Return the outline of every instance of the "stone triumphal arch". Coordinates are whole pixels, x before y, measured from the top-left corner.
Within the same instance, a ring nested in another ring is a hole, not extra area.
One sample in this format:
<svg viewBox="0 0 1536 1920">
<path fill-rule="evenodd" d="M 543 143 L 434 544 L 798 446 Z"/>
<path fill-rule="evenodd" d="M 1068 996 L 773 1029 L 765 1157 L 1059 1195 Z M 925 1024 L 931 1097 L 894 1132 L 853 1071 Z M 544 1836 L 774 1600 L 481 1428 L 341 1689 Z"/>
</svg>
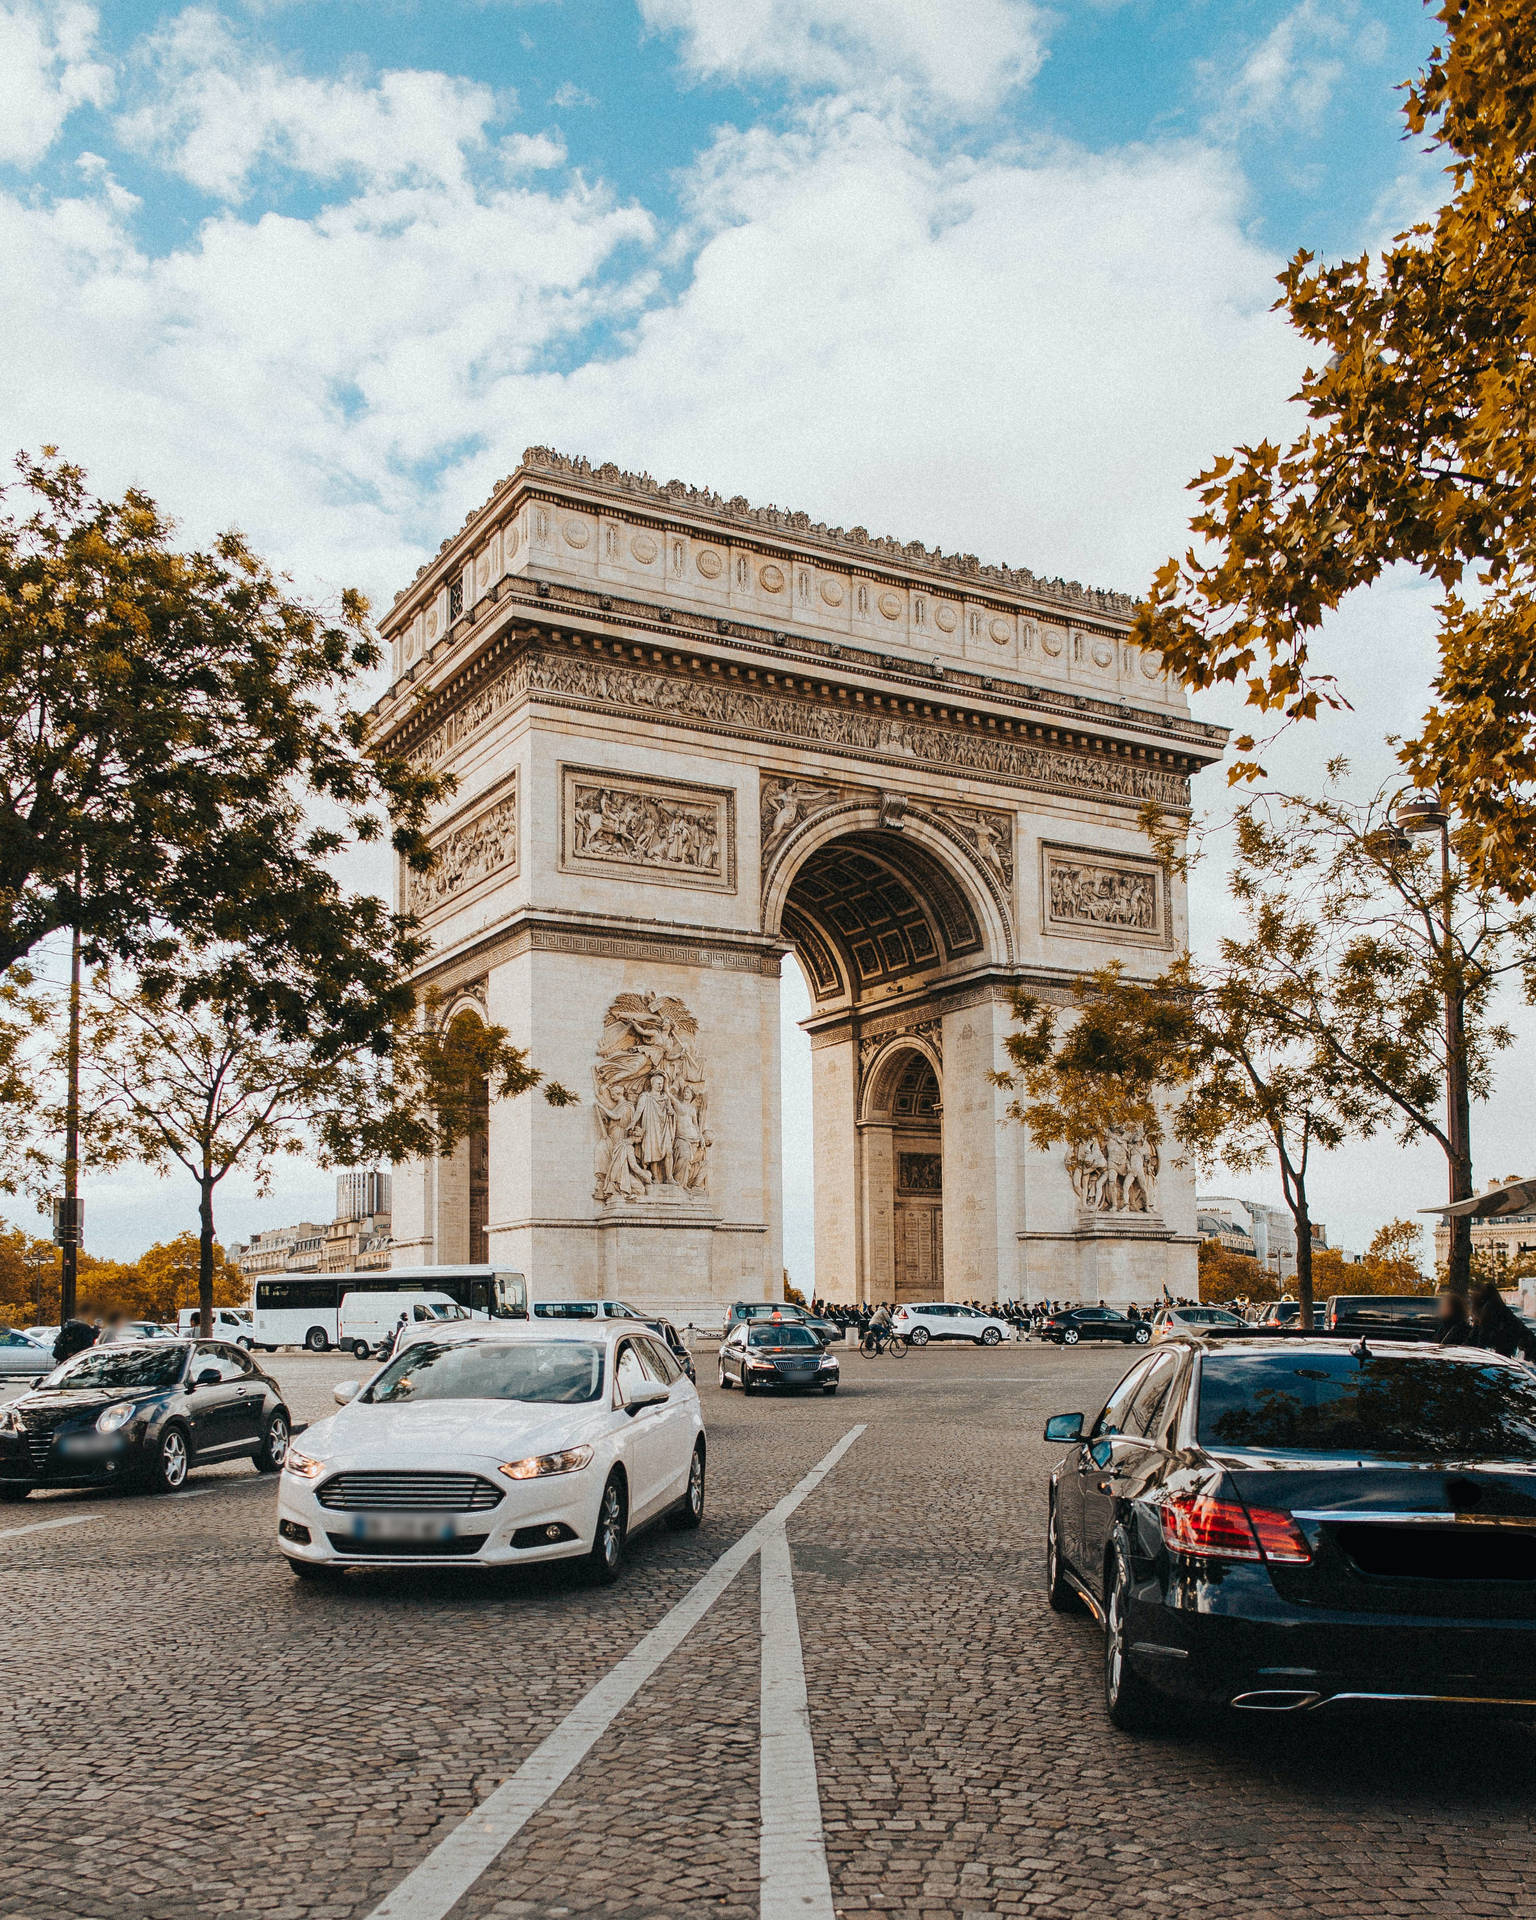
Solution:
<svg viewBox="0 0 1536 1920">
<path fill-rule="evenodd" d="M 394 1190 L 397 1263 L 485 1258 L 526 1272 L 543 1296 L 630 1296 L 687 1313 L 776 1292 L 781 1271 L 779 973 L 793 950 L 811 987 L 817 1286 L 828 1297 L 1137 1297 L 1194 1287 L 1193 1187 L 1143 1141 L 1113 1132 L 1069 1156 L 1034 1151 L 995 1084 L 1016 985 L 1065 1001 L 1074 975 L 1113 960 L 1156 971 L 1185 938 L 1183 889 L 1150 856 L 1136 817 L 1144 802 L 1186 809 L 1191 775 L 1220 752 L 1221 732 L 1190 719 L 1181 690 L 1130 639 L 1126 598 L 907 545 L 534 449 L 397 599 L 383 626 L 393 651 L 394 683 L 374 713 L 377 736 L 458 779 L 434 829 L 438 866 L 400 886 L 431 929 L 441 1017 L 499 1022 L 582 1101 L 562 1110 L 531 1097 L 490 1106 L 484 1129 L 448 1160 L 401 1169 Z"/>
</svg>

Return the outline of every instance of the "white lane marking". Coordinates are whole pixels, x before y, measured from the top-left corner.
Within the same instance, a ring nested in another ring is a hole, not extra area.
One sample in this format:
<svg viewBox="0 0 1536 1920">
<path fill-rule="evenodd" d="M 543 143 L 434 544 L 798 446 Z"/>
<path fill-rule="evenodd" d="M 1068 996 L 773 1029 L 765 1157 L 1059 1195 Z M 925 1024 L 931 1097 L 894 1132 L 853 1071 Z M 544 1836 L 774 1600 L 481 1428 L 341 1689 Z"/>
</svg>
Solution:
<svg viewBox="0 0 1536 1920">
<path fill-rule="evenodd" d="M 765 1538 L 760 1551 L 761 1606 L 760 1781 L 760 1920 L 833 1920 L 834 1912 L 823 1834 L 819 1790 L 787 1533 L 781 1527 Z"/>
<path fill-rule="evenodd" d="M 373 1911 L 368 1920 L 441 1920 L 569 1777 L 631 1699 L 668 1658 L 775 1531 L 782 1532 L 789 1517 L 830 1472 L 866 1428 L 862 1423 L 853 1427 L 795 1487 L 712 1565 L 692 1589 L 601 1679 L 509 1778 L 443 1839 Z"/>
<path fill-rule="evenodd" d="M 15 1527 L 0 1529 L 0 1538 L 7 1538 L 82 1524 L 105 1517 L 98 1513 L 73 1515 L 41 1521 Z"/>
</svg>

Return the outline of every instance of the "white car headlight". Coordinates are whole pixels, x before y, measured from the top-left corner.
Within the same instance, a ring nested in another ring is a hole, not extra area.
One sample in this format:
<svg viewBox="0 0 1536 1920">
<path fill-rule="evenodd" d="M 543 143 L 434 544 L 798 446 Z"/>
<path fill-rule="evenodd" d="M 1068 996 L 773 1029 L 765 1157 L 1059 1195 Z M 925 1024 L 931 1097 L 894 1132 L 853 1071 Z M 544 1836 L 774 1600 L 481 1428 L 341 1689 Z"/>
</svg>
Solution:
<svg viewBox="0 0 1536 1920">
<path fill-rule="evenodd" d="M 577 1471 L 585 1467 L 592 1459 L 593 1449 L 590 1445 L 582 1445 L 571 1449 L 501 1464 L 498 1471 L 512 1480 L 523 1480 Z"/>
<path fill-rule="evenodd" d="M 113 1404 L 102 1411 L 96 1422 L 96 1429 L 99 1433 L 108 1434 L 119 1431 L 132 1420 L 137 1410 L 134 1403 L 125 1401 Z"/>
<path fill-rule="evenodd" d="M 283 1465 L 284 1472 L 303 1479 L 312 1480 L 318 1477 L 325 1469 L 326 1462 L 302 1453 L 290 1446 L 285 1455 Z"/>
<path fill-rule="evenodd" d="M 825 1368 L 836 1368 L 839 1364 L 835 1355 L 828 1353 L 824 1353 L 821 1357 L 819 1363 L 820 1367 Z"/>
</svg>

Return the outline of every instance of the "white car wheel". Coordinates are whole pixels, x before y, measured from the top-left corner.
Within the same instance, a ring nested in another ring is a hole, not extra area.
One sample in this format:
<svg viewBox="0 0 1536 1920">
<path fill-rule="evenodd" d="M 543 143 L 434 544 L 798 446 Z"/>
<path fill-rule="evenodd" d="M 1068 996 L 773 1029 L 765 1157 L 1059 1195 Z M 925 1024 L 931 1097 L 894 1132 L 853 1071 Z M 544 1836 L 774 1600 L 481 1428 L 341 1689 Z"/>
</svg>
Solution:
<svg viewBox="0 0 1536 1920">
<path fill-rule="evenodd" d="M 918 1325 L 907 1337 L 911 1344 L 920 1347 L 926 1346 L 930 1339 L 930 1334 L 927 1328 Z"/>
</svg>

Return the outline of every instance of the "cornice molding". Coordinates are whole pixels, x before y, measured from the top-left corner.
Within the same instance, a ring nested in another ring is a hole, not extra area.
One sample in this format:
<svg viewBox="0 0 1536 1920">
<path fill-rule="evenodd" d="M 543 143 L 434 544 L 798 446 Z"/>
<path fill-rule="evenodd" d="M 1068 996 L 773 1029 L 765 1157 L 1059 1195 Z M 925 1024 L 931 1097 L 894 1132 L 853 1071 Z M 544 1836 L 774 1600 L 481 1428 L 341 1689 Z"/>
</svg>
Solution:
<svg viewBox="0 0 1536 1920">
<path fill-rule="evenodd" d="M 983 593 L 989 585 L 1002 592 L 1036 600 L 1046 608 L 1076 609 L 1124 622 L 1133 616 L 1135 597 L 1058 578 L 1043 578 L 1029 569 L 982 563 L 975 554 L 949 554 L 920 542 L 873 535 L 863 528 L 830 527 L 802 512 L 753 505 L 740 495 L 729 499 L 676 479 L 661 483 L 647 473 L 632 473 L 609 463 L 598 464 L 545 447 L 525 448 L 520 468 L 497 483 L 487 501 L 467 514 L 459 531 L 442 541 L 436 557 L 418 569 L 413 586 L 431 574 L 440 562 L 521 480 L 534 487 L 539 476 L 589 498 L 613 500 L 615 496 L 664 514 L 685 514 L 696 520 L 742 528 L 776 541 L 833 553 L 846 565 L 854 554 L 903 572 L 970 584 Z"/>
<path fill-rule="evenodd" d="M 494 585 L 377 701 L 369 714 L 382 739 L 407 722 L 423 701 L 437 700 L 460 675 L 474 670 L 480 655 L 469 656 L 447 673 L 449 656 L 481 626 L 487 646 L 513 624 L 521 608 L 541 625 L 562 614 L 565 626 L 579 626 L 597 636 L 612 636 L 616 627 L 664 646 L 706 643 L 716 655 L 767 655 L 802 670 L 865 674 L 927 698 L 948 693 L 1038 715 L 1045 721 L 1087 723 L 1176 741 L 1205 765 L 1220 757 L 1230 729 L 1163 709 L 980 672 L 970 666 L 875 650 L 852 643 L 832 642 L 751 623 L 510 573 Z M 439 686 L 430 685 L 434 667 L 445 671 Z"/>
</svg>

